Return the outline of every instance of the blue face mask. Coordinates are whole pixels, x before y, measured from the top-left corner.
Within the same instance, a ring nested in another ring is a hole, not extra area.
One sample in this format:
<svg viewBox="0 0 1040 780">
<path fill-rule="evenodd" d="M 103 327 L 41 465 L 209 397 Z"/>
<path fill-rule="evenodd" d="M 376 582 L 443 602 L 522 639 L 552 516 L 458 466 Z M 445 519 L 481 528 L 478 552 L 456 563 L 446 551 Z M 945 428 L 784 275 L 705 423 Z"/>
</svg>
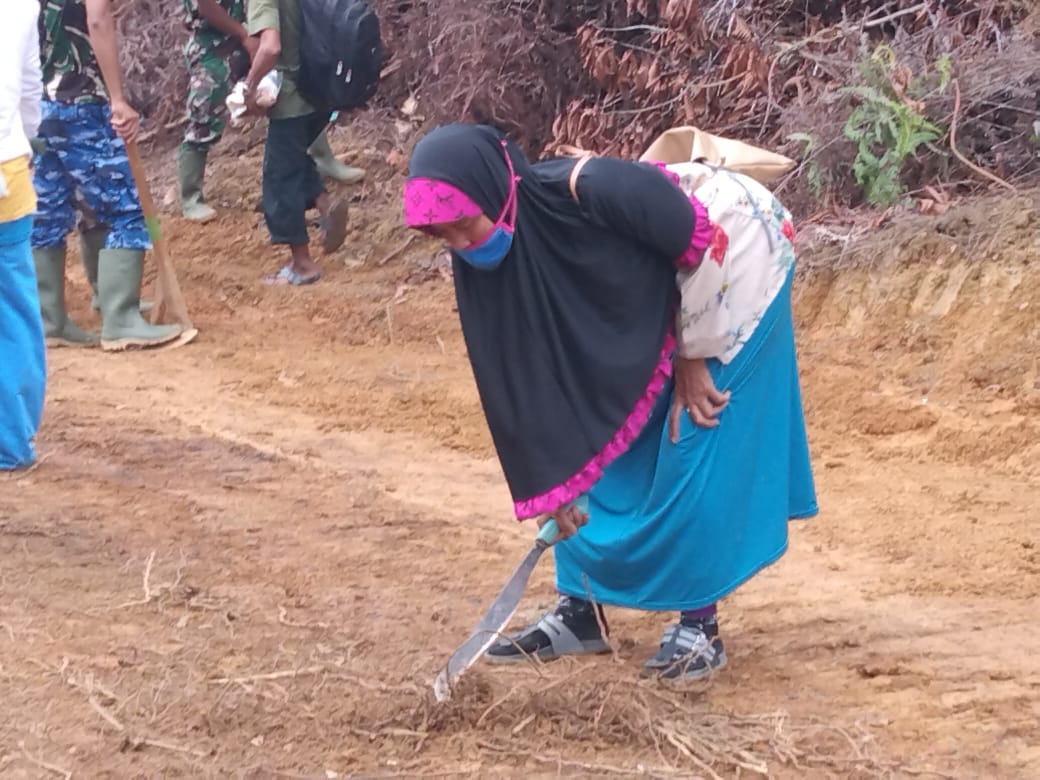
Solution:
<svg viewBox="0 0 1040 780">
<path fill-rule="evenodd" d="M 465 262 L 476 269 L 490 271 L 498 267 L 509 253 L 514 235 L 518 194 L 517 187 L 519 180 L 516 176 L 506 146 L 506 141 L 501 141 L 502 149 L 509 172 L 510 190 L 502 211 L 491 232 L 479 243 L 463 249 L 454 250 Z"/>
<path fill-rule="evenodd" d="M 499 224 L 480 244 L 455 251 L 466 263 L 479 270 L 493 270 L 499 266 L 510 250 L 513 238 L 513 231 Z"/>
</svg>

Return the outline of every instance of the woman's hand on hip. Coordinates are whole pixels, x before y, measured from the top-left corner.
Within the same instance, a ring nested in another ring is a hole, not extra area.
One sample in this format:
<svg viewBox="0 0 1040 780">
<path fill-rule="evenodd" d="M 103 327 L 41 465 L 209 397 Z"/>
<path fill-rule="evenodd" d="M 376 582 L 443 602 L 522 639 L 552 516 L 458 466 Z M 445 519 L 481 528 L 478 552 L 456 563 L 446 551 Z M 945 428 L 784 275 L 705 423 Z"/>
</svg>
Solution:
<svg viewBox="0 0 1040 780">
<path fill-rule="evenodd" d="M 565 504 L 554 512 L 540 516 L 537 520 L 538 527 L 542 528 L 550 519 L 555 519 L 559 533 L 557 538 L 560 540 L 568 538 L 576 534 L 579 528 L 587 523 L 589 515 L 583 512 L 576 506 L 572 504 Z"/>
<path fill-rule="evenodd" d="M 717 417 L 728 404 L 730 393 L 717 390 L 704 359 L 685 359 L 677 356 L 674 361 L 674 382 L 675 386 L 669 420 L 669 436 L 672 443 L 678 442 L 681 416 L 684 412 L 688 414 L 693 423 L 704 428 L 715 428 L 719 423 Z"/>
</svg>

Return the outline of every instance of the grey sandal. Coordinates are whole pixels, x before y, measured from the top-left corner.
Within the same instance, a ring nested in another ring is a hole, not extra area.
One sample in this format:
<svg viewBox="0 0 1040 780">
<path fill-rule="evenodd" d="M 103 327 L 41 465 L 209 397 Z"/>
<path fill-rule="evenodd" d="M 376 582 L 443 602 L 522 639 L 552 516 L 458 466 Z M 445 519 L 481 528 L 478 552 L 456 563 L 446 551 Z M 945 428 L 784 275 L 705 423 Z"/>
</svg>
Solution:
<svg viewBox="0 0 1040 780">
<path fill-rule="evenodd" d="M 507 639 L 502 639 L 487 652 L 487 659 L 493 663 L 504 664 L 522 662 L 531 656 L 545 662 L 567 655 L 586 655 L 610 652 L 610 646 L 603 636 L 593 612 L 587 617 L 583 615 L 579 625 L 577 620 L 572 620 L 576 625 L 570 626 L 559 610 L 543 615 L 536 623 Z"/>
<path fill-rule="evenodd" d="M 319 227 L 324 233 L 322 244 L 323 252 L 327 254 L 338 250 L 343 244 L 345 240 L 349 210 L 348 202 L 342 198 L 332 204 L 327 215 L 320 217 L 318 221 Z"/>
<path fill-rule="evenodd" d="M 713 619 L 710 624 L 702 623 L 696 626 L 688 626 L 681 623 L 669 627 L 665 630 L 657 654 L 643 664 L 641 675 L 645 678 L 657 678 L 670 681 L 691 682 L 705 678 L 726 665 L 727 661 L 722 641 L 717 635 L 717 626 Z"/>
</svg>

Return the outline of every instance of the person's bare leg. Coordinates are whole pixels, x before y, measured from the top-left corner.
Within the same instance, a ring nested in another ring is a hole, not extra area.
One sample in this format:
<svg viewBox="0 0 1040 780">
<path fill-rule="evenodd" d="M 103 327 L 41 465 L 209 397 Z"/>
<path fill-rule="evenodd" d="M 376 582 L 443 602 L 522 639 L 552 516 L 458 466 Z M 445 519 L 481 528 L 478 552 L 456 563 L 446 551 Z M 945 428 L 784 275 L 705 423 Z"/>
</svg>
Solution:
<svg viewBox="0 0 1040 780">
<path fill-rule="evenodd" d="M 274 245 L 288 246 L 290 254 L 288 261 L 278 272 L 263 277 L 261 282 L 266 285 L 290 285 L 309 284 L 319 279 L 320 271 L 309 252 L 306 219 L 306 209 L 321 205 L 330 210 L 325 198 L 321 198 L 323 188 L 313 162 L 306 154 L 307 145 L 313 138 L 308 125 L 318 123 L 320 116 L 308 116 L 269 120 L 263 167 L 262 191 L 262 209 Z"/>
<path fill-rule="evenodd" d="M 291 245 L 290 248 L 292 258 L 291 263 L 291 269 L 302 278 L 307 279 L 319 273 L 320 271 L 319 267 L 312 258 L 307 244 Z"/>
</svg>

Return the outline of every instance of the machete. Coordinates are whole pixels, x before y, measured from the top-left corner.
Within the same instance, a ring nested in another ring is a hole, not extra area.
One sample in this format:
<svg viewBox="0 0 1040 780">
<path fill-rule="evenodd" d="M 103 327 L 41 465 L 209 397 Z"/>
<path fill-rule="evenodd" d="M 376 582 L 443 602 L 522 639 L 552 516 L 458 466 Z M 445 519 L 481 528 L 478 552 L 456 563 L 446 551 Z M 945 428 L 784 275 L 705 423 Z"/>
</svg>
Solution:
<svg viewBox="0 0 1040 780">
<path fill-rule="evenodd" d="M 465 642 L 458 648 L 434 680 L 433 687 L 435 699 L 440 703 L 450 699 L 453 688 L 462 674 L 496 642 L 516 610 L 531 574 L 544 551 L 556 541 L 558 530 L 555 520 L 550 519 L 540 530 L 530 550 L 508 579 L 496 598 Z M 587 496 L 582 496 L 573 503 L 584 513 L 588 513 Z"/>
</svg>

